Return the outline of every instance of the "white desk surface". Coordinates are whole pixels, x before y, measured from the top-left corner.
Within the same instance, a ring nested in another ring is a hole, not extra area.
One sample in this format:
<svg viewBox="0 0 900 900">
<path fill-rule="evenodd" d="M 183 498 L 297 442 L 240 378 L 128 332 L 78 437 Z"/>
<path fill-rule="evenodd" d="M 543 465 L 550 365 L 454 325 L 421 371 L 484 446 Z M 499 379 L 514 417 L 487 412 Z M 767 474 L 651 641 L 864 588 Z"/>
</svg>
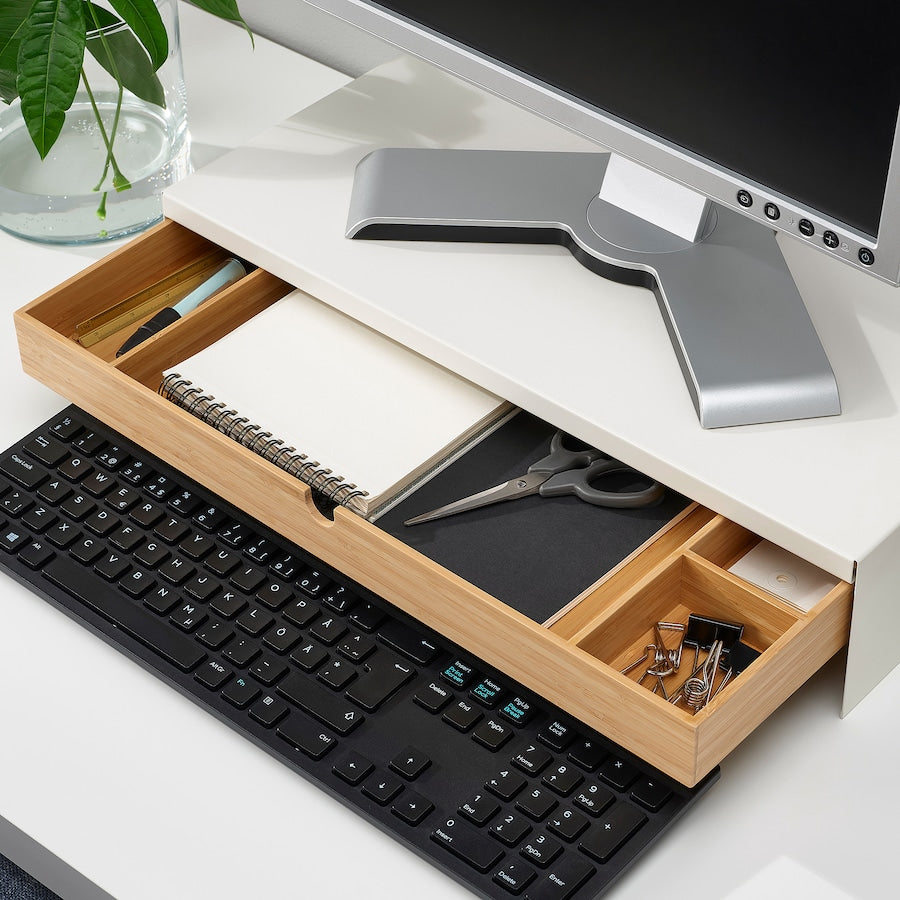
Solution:
<svg viewBox="0 0 900 900">
<path fill-rule="evenodd" d="M 276 762 L 11 580 L 1 579 L 0 590 L 0 815 L 119 900 L 303 900 L 313 897 L 383 900 L 465 898 L 469 893 Z M 635 867 L 608 896 L 622 900 L 664 895 L 695 900 L 770 898 L 866 898 L 880 896 L 895 882 L 896 809 L 900 796 L 896 748 L 900 742 L 900 672 L 892 673 L 845 721 L 838 718 L 843 661 L 839 656 L 723 763 L 723 777 L 698 807 Z M 251 59 L 241 36 L 185 7 L 183 25 L 194 134 L 206 158 L 344 83 L 344 77 L 259 42 Z M 22 374 L 10 319 L 13 310 L 113 248 L 51 249 L 0 235 L 5 323 L 0 328 L 0 370 L 4 392 L 0 445 L 7 446 L 65 406 L 64 401 Z M 248 71 L 291 87 L 261 104 L 250 101 Z M 236 61 L 220 72 L 210 61 L 226 55 Z M 229 97 L 233 106 L 221 111 L 221 96 Z M 221 78 L 235 79 L 229 90 L 222 90 Z"/>
</svg>

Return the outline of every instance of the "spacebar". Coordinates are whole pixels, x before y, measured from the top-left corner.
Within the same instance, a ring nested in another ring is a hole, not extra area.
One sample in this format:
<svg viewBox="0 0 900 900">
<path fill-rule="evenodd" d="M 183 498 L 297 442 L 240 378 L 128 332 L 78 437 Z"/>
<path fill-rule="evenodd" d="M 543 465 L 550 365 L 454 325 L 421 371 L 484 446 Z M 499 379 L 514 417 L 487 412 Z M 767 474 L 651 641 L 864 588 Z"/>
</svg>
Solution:
<svg viewBox="0 0 900 900">
<path fill-rule="evenodd" d="M 58 557 L 44 567 L 43 574 L 48 580 L 108 620 L 123 631 L 187 673 L 204 659 L 206 655 L 191 639 L 184 636 L 155 617 L 152 613 L 134 605 L 107 587 L 99 578 L 67 557 Z"/>
</svg>

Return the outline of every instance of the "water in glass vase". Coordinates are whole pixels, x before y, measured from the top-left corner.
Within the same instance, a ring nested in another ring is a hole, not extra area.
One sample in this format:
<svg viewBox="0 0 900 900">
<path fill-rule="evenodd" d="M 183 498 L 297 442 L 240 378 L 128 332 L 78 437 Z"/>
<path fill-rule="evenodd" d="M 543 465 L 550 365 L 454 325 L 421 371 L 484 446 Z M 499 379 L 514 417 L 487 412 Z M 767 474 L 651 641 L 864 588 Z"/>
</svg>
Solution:
<svg viewBox="0 0 900 900">
<path fill-rule="evenodd" d="M 0 228 L 19 236 L 52 243 L 86 243 L 123 236 L 146 227 L 161 218 L 161 190 L 184 176 L 190 170 L 188 132 L 184 115 L 174 116 L 167 110 L 125 96 L 113 137 L 115 161 L 131 187 L 118 191 L 113 186 L 114 169 L 107 165 L 107 145 L 90 102 L 77 100 L 67 113 L 65 127 L 47 157 L 41 161 L 16 105 L 0 111 Z M 116 94 L 102 93 L 93 95 L 108 137 L 111 133 L 116 111 Z"/>
</svg>

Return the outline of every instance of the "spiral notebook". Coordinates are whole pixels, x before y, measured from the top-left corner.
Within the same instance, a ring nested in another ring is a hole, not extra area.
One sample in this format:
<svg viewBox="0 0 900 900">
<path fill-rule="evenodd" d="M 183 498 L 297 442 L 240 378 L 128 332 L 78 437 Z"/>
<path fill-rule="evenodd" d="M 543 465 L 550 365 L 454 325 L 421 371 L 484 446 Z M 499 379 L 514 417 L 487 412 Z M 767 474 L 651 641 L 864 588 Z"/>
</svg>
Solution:
<svg viewBox="0 0 900 900">
<path fill-rule="evenodd" d="M 373 520 L 491 431 L 516 410 L 511 405 L 301 291 L 296 290 L 165 375 L 159 393 L 311 486 L 319 495 Z"/>
</svg>

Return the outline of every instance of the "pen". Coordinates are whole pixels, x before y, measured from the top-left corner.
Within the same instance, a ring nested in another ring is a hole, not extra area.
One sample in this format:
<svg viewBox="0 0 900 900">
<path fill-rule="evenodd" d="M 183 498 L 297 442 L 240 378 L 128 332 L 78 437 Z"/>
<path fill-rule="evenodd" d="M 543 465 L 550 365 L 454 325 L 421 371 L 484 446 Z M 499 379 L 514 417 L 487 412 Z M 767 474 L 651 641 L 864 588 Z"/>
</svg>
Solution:
<svg viewBox="0 0 900 900">
<path fill-rule="evenodd" d="M 115 356 L 119 357 L 199 306 L 219 290 L 232 284 L 247 274 L 247 268 L 239 259 L 231 258 L 207 279 L 173 306 L 163 308 L 138 328 L 118 350 Z"/>
</svg>

